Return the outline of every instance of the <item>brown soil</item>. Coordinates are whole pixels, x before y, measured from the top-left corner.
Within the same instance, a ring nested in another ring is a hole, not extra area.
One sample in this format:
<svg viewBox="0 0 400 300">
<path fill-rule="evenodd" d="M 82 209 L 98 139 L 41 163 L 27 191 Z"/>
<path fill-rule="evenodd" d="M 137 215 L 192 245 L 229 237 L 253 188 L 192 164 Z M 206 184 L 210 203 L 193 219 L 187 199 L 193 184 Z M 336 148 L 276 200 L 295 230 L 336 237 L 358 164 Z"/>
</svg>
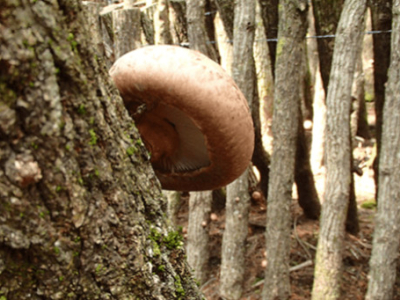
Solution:
<svg viewBox="0 0 400 300">
<path fill-rule="evenodd" d="M 375 191 L 372 168 L 369 162 L 373 152 L 371 142 L 358 145 L 353 153 L 363 171 L 363 176 L 355 175 L 357 200 L 359 207 L 360 232 L 357 237 L 346 233 L 344 255 L 343 259 L 344 265 L 342 285 L 342 299 L 364 299 L 368 284 L 369 259 L 371 254 L 374 223 L 375 208 L 367 209 L 362 207 L 362 203 L 374 201 Z M 265 240 L 266 208 L 264 200 L 258 201 L 252 200 L 251 209 L 249 217 L 249 231 L 247 241 L 246 264 L 247 268 L 244 281 L 245 292 L 242 299 L 253 300 L 261 299 L 261 294 L 263 285 L 264 271 L 263 262 L 265 258 Z M 291 255 L 290 262 L 290 267 L 299 266 L 308 261 L 314 261 L 319 229 L 319 221 L 310 220 L 305 218 L 301 209 L 298 205 L 294 194 L 292 209 L 293 223 Z M 218 216 L 217 220 L 212 222 L 210 229 L 210 244 L 209 279 L 201 288 L 208 300 L 216 300 L 221 299 L 218 294 L 222 236 L 224 231 L 225 212 L 223 208 L 218 211 L 214 211 Z M 313 274 L 314 266 L 311 264 L 290 273 L 292 294 L 291 299 L 310 299 L 313 281 Z M 178 224 L 187 228 L 188 196 L 182 198 L 182 205 L 178 219 Z M 322 200 L 324 176 L 323 172 L 316 176 L 316 184 Z M 400 299 L 400 275 L 397 281 L 393 300 Z M 400 267 L 397 272 L 400 274 Z"/>
</svg>

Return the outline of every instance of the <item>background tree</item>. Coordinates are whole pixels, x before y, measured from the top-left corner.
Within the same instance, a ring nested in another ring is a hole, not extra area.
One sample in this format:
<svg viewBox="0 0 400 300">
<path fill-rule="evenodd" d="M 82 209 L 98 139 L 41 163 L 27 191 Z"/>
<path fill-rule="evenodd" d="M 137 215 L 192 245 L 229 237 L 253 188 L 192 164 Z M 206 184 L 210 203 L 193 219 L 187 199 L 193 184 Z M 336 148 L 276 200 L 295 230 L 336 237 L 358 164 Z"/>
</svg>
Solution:
<svg viewBox="0 0 400 300">
<path fill-rule="evenodd" d="M 80 1 L 12 1 L 4 0 L 0 14 L 0 67 L 1 116 L 0 121 L 0 188 L 0 283 L 2 295 L 8 299 L 94 299 L 99 297 L 113 299 L 133 298 L 146 299 L 202 299 L 192 279 L 179 236 L 176 232 L 169 231 L 164 219 L 162 209 L 165 205 L 158 182 L 149 163 L 149 157 L 127 112 L 99 57 L 92 50 Z"/>
<path fill-rule="evenodd" d="M 359 51 L 363 28 L 366 5 L 366 0 L 346 0 L 340 19 L 337 32 L 327 98 L 327 125 L 326 142 L 327 166 L 326 185 L 320 223 L 320 232 L 316 256 L 315 277 L 312 295 L 312 299 L 340 299 L 340 283 L 345 220 L 348 208 L 348 201 L 351 191 L 350 186 L 351 180 L 351 138 L 350 125 L 351 91 L 356 59 Z"/>
<path fill-rule="evenodd" d="M 381 145 L 381 137 L 383 118 L 383 110 L 385 99 L 385 85 L 388 79 L 387 75 L 390 62 L 390 50 L 391 36 L 388 31 L 392 29 L 392 0 L 369 0 L 369 6 L 371 10 L 372 30 L 387 32 L 384 34 L 379 34 L 373 35 L 374 67 L 374 85 L 375 97 L 374 101 L 375 105 L 376 121 L 376 128 L 375 133 L 377 142 L 376 157 L 374 164 L 376 195 L 377 200 L 379 196 L 379 161 L 379 157 Z"/>
<path fill-rule="evenodd" d="M 298 129 L 300 97 L 301 64 L 297 63 L 302 59 L 303 44 L 306 32 L 307 2 L 303 1 L 281 0 L 279 12 L 280 23 L 279 23 L 275 78 L 275 93 L 272 129 L 273 133 L 273 150 L 271 162 L 271 175 L 269 184 L 267 217 L 266 238 L 267 265 L 265 273 L 265 282 L 263 292 L 263 299 L 288 299 L 290 295 L 289 266 L 291 219 L 290 207 L 292 202 L 292 188 L 294 180 L 294 174 Z"/>
<path fill-rule="evenodd" d="M 248 216 L 250 205 L 248 170 L 232 183 L 227 186 L 226 213 L 226 223 L 222 243 L 220 282 L 220 295 L 226 299 L 233 300 L 241 299 L 243 291 L 243 285 L 245 270 L 245 258 L 246 240 L 248 232 Z M 235 3 L 234 15 L 233 50 L 233 57 L 232 76 L 241 91 L 247 100 L 250 108 L 258 101 L 257 96 L 255 65 L 253 55 L 253 47 L 255 31 L 255 1 L 251 0 L 240 0 Z"/>
<path fill-rule="evenodd" d="M 193 269 L 197 280 L 201 283 L 205 283 L 207 278 L 209 255 L 209 219 L 211 211 L 212 199 L 212 191 L 190 192 L 189 209 L 189 219 L 187 247 L 188 262 Z M 187 12 L 186 12 L 188 23 L 188 32 L 189 48 L 196 50 L 216 61 L 218 56 L 215 50 L 209 42 L 209 38 L 205 26 L 205 1 L 197 1 L 191 0 L 187 2 Z"/>
<path fill-rule="evenodd" d="M 391 40 L 391 53 L 390 64 L 383 115 L 382 141 L 380 159 L 379 180 L 378 209 L 376 217 L 376 225 L 374 235 L 372 256 L 370 262 L 369 284 L 366 299 L 393 299 L 393 290 L 396 279 L 397 261 L 399 249 L 400 221 L 400 208 L 398 202 L 400 198 L 400 136 L 397 129 L 400 128 L 400 26 L 400 0 L 393 0 L 393 30 Z"/>
</svg>

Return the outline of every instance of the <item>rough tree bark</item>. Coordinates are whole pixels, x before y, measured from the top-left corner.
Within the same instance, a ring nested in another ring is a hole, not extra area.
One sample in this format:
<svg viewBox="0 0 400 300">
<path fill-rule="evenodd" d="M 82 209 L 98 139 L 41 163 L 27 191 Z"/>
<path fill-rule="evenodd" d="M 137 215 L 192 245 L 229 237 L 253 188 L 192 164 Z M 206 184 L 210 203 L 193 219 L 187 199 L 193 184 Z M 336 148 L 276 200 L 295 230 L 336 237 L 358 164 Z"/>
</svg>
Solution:
<svg viewBox="0 0 400 300">
<path fill-rule="evenodd" d="M 158 0 L 156 8 L 154 15 L 155 40 L 155 45 L 166 44 L 172 44 L 173 42 L 171 33 L 170 29 L 169 12 L 169 0 Z"/>
<path fill-rule="evenodd" d="M 398 130 L 400 126 L 400 25 L 400 0 L 393 0 L 393 30 L 392 34 L 390 66 L 388 76 L 388 80 L 386 88 L 386 96 L 383 113 L 384 119 L 382 131 L 382 141 L 380 158 L 378 211 L 377 211 L 372 253 L 370 263 L 369 284 L 366 299 L 368 300 L 393 299 L 393 290 L 396 279 L 396 271 L 399 248 L 400 222 L 400 208 L 399 204 L 400 194 L 400 135 Z"/>
<path fill-rule="evenodd" d="M 195 222 L 195 224 L 189 224 L 188 229 L 188 238 L 187 243 L 188 261 L 197 276 L 197 280 L 201 283 L 205 283 L 207 273 L 209 254 L 209 215 L 211 211 L 212 197 L 212 192 L 190 192 L 189 222 Z M 202 53 L 217 62 L 217 55 L 214 49 L 211 45 L 205 27 L 204 6 L 206 1 L 197 1 L 191 0 L 187 2 L 187 11 L 189 47 Z M 205 226 L 201 223 L 204 221 L 206 222 Z"/>
<path fill-rule="evenodd" d="M 209 41 L 207 31 L 205 25 L 205 0 L 186 0 L 186 12 L 188 27 L 188 37 L 191 49 L 195 49 L 204 54 L 215 61 L 218 61 L 218 56 L 216 51 Z"/>
<path fill-rule="evenodd" d="M 270 126 L 271 125 L 273 110 L 274 84 L 274 79 L 272 73 L 272 64 L 270 60 L 269 50 L 264 27 L 261 15 L 261 8 L 258 2 L 256 4 L 256 27 L 254 49 L 254 56 L 256 68 L 258 95 L 260 103 L 260 119 L 263 142 L 264 147 L 268 152 L 272 152 L 272 134 Z"/>
<path fill-rule="evenodd" d="M 390 51 L 391 35 L 387 31 L 391 30 L 392 26 L 392 0 L 370 0 L 369 5 L 371 10 L 372 30 L 382 31 L 386 33 L 373 35 L 374 68 L 375 111 L 376 117 L 375 134 L 377 142 L 377 148 L 376 157 L 374 163 L 374 168 L 376 192 L 376 200 L 379 196 L 379 158 L 381 143 L 381 135 L 383 119 L 383 110 L 385 99 L 385 85 L 388 79 L 387 74 L 390 62 Z"/>
<path fill-rule="evenodd" d="M 340 18 L 344 0 L 313 0 L 313 6 L 316 31 L 318 35 L 333 35 L 337 34 L 337 30 L 339 19 Z M 321 77 L 325 93 L 326 96 L 328 92 L 334 46 L 337 39 L 331 38 L 317 38 L 319 55 Z M 353 234 L 358 233 L 359 229 L 357 213 L 357 206 L 354 189 L 354 185 L 350 183 L 352 189 L 349 195 L 349 210 L 347 211 L 346 230 Z M 326 146 L 326 129 L 322 130 L 317 130 L 317 129 L 312 132 L 316 134 L 312 137 L 319 141 L 324 141 Z M 321 109 L 321 111 L 314 111 L 318 118 L 322 118 L 320 123 L 314 123 L 322 126 L 326 125 L 324 117 L 324 104 L 320 103 L 317 107 Z M 322 149 L 314 149 L 314 154 L 323 152 L 323 156 L 326 157 L 326 148 Z M 317 145 L 313 146 L 321 146 L 321 144 Z"/>
<path fill-rule="evenodd" d="M 172 16 L 172 20 L 174 31 L 175 34 L 173 35 L 174 41 L 174 43 L 179 44 L 188 42 L 187 24 L 186 13 L 186 3 L 184 0 L 178 1 L 174 0 L 176 1 L 170 1 L 169 3 L 173 10 Z"/>
<path fill-rule="evenodd" d="M 351 101 L 351 91 L 355 68 L 356 58 L 358 54 L 364 27 L 364 19 L 366 7 L 366 0 L 346 0 L 340 19 L 338 27 L 334 51 L 331 74 L 327 98 L 327 131 L 326 136 L 327 172 L 325 192 L 320 224 L 320 232 L 316 256 L 315 277 L 312 295 L 312 299 L 338 299 L 340 295 L 340 284 L 342 260 L 342 253 L 346 215 L 349 206 L 348 201 L 351 191 L 350 187 L 352 182 L 351 163 L 350 117 Z"/>
<path fill-rule="evenodd" d="M 188 254 L 188 263 L 193 269 L 193 273 L 196 279 L 202 284 L 206 283 L 208 272 L 208 265 L 210 253 L 209 250 L 209 229 L 210 217 L 212 202 L 212 191 L 204 191 L 200 192 L 191 192 L 189 202 L 189 211 L 188 226 L 187 245 L 186 249 Z"/>
<path fill-rule="evenodd" d="M 280 24 L 279 22 L 275 78 L 275 91 L 272 129 L 274 138 L 271 165 L 271 174 L 269 186 L 266 237 L 267 266 L 265 273 L 265 281 L 263 291 L 263 299 L 288 299 L 290 295 L 289 266 L 291 219 L 290 208 L 292 201 L 292 188 L 294 180 L 294 173 L 296 153 L 296 144 L 298 132 L 298 121 L 300 109 L 301 66 L 298 62 L 303 58 L 303 43 L 306 35 L 307 1 L 280 0 L 279 11 Z"/>
<path fill-rule="evenodd" d="M 263 144 L 261 131 L 260 110 L 260 103 L 257 96 L 255 101 L 249 102 L 249 107 L 250 105 L 255 131 L 255 147 L 252 159 L 253 164 L 256 166 L 260 173 L 260 185 L 264 195 L 268 195 L 269 170 L 270 156 L 265 150 Z M 222 18 L 228 19 L 229 15 L 229 10 L 222 9 L 219 12 Z M 242 47 L 243 55 L 248 55 L 245 50 L 247 46 L 245 42 L 241 41 Z M 224 7 L 228 5 L 228 1 L 223 1 Z M 237 59 L 241 60 L 240 56 L 236 56 L 236 60 Z M 248 75 L 253 77 L 257 76 L 249 73 L 249 74 Z M 228 34 L 229 27 L 225 27 Z M 235 74 L 232 75 L 236 81 Z M 248 102 L 250 98 L 245 95 L 248 100 Z M 247 50 L 252 52 L 254 51 L 249 49 Z M 251 99 L 255 97 L 252 95 Z M 253 25 L 255 21 L 251 23 Z M 249 70 L 246 72 L 250 72 L 250 68 Z M 241 76 L 238 73 L 237 76 Z M 253 60 L 253 65 L 254 63 L 254 57 Z M 228 14 L 226 16 L 223 14 Z M 236 67 L 236 64 L 233 66 Z"/>
<path fill-rule="evenodd" d="M 227 35 L 230 41 L 234 40 L 233 39 L 234 23 L 233 25 L 234 19 L 234 0 L 215 0 L 215 3 L 220 14 L 220 17 L 224 26 Z"/>
<path fill-rule="evenodd" d="M 313 8 L 315 20 L 315 26 L 317 35 L 324 36 L 335 35 L 343 5 L 345 0 L 313 0 Z M 327 93 L 332 62 L 333 51 L 335 42 L 335 38 L 317 38 L 320 66 L 320 70 L 325 93 Z"/>
<path fill-rule="evenodd" d="M 180 236 L 167 228 L 162 209 L 165 205 L 158 182 L 149 162 L 149 157 L 127 112 L 99 57 L 93 53 L 80 0 L 43 1 L 3 0 L 0 16 L 0 187 L 0 298 L 16 299 L 202 299 L 186 262 Z"/>
<path fill-rule="evenodd" d="M 268 43 L 270 58 L 272 69 L 272 73 L 275 77 L 275 70 L 277 46 L 276 42 L 272 40 L 277 39 L 278 35 L 278 6 L 279 0 L 258 0 L 261 7 L 261 14 L 264 25 L 265 33 L 266 37 L 270 40 Z"/>
<path fill-rule="evenodd" d="M 248 216 L 250 204 L 248 171 L 246 171 L 236 180 L 227 186 L 226 215 L 226 223 L 222 243 L 220 283 L 220 294 L 223 298 L 231 300 L 240 299 L 243 291 L 243 285 L 245 270 L 245 246 L 248 230 Z M 235 3 L 234 13 L 233 52 L 233 59 L 232 76 L 241 91 L 247 100 L 251 110 L 257 101 L 257 92 L 255 70 L 255 65 L 253 55 L 253 47 L 255 31 L 255 1 L 251 0 L 240 0 Z"/>
</svg>

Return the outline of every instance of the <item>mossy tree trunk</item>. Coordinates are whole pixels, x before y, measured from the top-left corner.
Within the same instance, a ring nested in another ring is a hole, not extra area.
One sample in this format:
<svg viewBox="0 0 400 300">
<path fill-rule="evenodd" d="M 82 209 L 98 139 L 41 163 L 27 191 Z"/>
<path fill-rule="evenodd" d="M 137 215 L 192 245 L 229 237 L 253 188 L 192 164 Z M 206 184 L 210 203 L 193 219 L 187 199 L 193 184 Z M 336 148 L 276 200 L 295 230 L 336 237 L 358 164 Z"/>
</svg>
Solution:
<svg viewBox="0 0 400 300">
<path fill-rule="evenodd" d="M 382 141 L 380 159 L 379 188 L 378 209 L 376 217 L 376 224 L 373 242 L 373 249 L 370 263 L 369 284 L 366 299 L 370 300 L 393 299 L 393 290 L 396 280 L 397 263 L 399 248 L 400 222 L 400 208 L 399 204 L 400 194 L 400 135 L 398 130 L 400 126 L 400 25 L 400 0 L 393 0 L 393 27 L 391 47 L 391 56 L 383 115 L 385 119 L 382 130 Z"/>
<path fill-rule="evenodd" d="M 280 20 L 278 34 L 278 41 L 276 61 L 274 109 L 272 123 L 273 139 L 273 151 L 271 161 L 271 173 L 269 185 L 267 218 L 266 239 L 267 265 L 265 273 L 265 281 L 263 291 L 263 299 L 289 299 L 290 294 L 289 265 L 291 222 L 290 208 L 292 201 L 292 188 L 294 180 L 296 149 L 300 108 L 300 95 L 302 67 L 299 63 L 303 57 L 303 45 L 307 27 L 306 22 L 308 5 L 306 1 L 281 0 L 279 4 L 279 16 Z"/>
<path fill-rule="evenodd" d="M 124 106 L 101 61 L 93 52 L 80 1 L 74 0 L 44 1 L 4 0 L 0 14 L 0 137 L 0 296 L 10 299 L 201 299 L 186 262 L 180 236 L 167 228 L 162 209 L 165 205 L 158 182 L 149 162 L 149 156 Z"/>
<path fill-rule="evenodd" d="M 340 19 L 337 32 L 327 98 L 327 127 L 326 138 L 327 164 L 326 186 L 320 224 L 320 233 L 316 256 L 315 277 L 312 295 L 312 299 L 340 299 L 340 286 L 343 244 L 345 231 L 346 214 L 350 210 L 348 200 L 352 191 L 352 175 L 351 170 L 352 156 L 350 124 L 351 92 L 357 58 L 361 45 L 362 36 L 364 29 L 364 19 L 366 7 L 366 0 L 346 0 Z"/>
</svg>

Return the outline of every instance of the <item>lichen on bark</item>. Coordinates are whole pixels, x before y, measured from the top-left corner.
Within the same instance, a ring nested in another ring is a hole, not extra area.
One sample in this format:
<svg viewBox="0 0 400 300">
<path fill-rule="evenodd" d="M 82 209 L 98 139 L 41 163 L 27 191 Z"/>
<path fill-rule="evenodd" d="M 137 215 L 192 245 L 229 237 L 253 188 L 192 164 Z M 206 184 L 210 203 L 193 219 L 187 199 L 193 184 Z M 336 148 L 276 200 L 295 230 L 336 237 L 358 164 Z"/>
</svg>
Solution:
<svg viewBox="0 0 400 300">
<path fill-rule="evenodd" d="M 155 257 L 150 236 L 151 228 L 157 228 L 161 236 L 168 238 L 170 230 L 166 224 L 163 210 L 166 204 L 149 161 L 149 155 L 102 62 L 92 49 L 80 1 L 73 0 L 47 1 L 5 0 L 0 13 L 0 141 L 0 296 L 12 299 L 176 299 L 184 292 L 186 299 L 201 299 L 200 295 L 186 263 L 184 251 L 179 247 L 172 247 L 160 242 L 161 257 Z"/>
</svg>

